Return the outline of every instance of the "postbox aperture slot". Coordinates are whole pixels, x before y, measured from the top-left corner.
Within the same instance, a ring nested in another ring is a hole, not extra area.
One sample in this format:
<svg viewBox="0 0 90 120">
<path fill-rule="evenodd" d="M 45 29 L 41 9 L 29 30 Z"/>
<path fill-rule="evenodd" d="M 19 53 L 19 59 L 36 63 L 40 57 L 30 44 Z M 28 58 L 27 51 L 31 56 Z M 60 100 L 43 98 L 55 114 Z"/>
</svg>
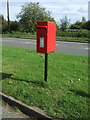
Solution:
<svg viewBox="0 0 90 120">
<path fill-rule="evenodd" d="M 37 29 L 46 29 L 46 27 L 37 27 Z"/>
</svg>

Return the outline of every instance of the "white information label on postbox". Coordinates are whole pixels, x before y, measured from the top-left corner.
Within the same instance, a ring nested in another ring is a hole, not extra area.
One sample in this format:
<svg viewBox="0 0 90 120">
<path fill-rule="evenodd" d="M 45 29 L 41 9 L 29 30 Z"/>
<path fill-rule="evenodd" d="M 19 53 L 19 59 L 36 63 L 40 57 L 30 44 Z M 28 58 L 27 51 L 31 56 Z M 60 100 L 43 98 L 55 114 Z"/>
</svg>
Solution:
<svg viewBox="0 0 90 120">
<path fill-rule="evenodd" d="M 40 37 L 40 48 L 44 48 L 44 38 L 42 37 Z"/>
</svg>

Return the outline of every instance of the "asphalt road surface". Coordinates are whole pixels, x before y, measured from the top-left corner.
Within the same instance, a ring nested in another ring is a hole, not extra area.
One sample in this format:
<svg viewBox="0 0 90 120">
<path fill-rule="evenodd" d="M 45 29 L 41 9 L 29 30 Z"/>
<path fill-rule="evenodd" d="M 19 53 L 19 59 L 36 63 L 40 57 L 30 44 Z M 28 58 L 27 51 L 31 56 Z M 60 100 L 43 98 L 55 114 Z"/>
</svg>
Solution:
<svg viewBox="0 0 90 120">
<path fill-rule="evenodd" d="M 77 55 L 86 56 L 90 56 L 90 54 L 88 54 L 90 50 L 90 43 L 86 43 L 72 42 L 58 41 L 56 41 L 56 50 L 57 52 L 66 53 Z M 32 49 L 36 49 L 36 40 L 34 39 L 27 39 L 13 38 L 2 38 L 2 42 L 0 39 L 0 44 L 5 45 L 18 47 Z"/>
<path fill-rule="evenodd" d="M 31 120 L 29 116 L 26 115 L 18 110 L 18 111 L 11 107 L 11 106 L 4 102 L 1 103 L 1 100 L 0 103 L 0 113 L 1 111 L 0 115 L 1 114 L 0 118 L 18 118 L 22 119 L 20 118 L 25 118 L 25 120 Z M 17 119 L 17 120 L 18 120 L 19 119 Z"/>
</svg>

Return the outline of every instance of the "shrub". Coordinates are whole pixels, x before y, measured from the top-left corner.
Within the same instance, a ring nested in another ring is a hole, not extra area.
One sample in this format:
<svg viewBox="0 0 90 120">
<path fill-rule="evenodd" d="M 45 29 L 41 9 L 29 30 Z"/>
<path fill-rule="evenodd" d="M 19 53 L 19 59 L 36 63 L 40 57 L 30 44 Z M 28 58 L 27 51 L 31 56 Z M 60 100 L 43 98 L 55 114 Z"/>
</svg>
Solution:
<svg viewBox="0 0 90 120">
<path fill-rule="evenodd" d="M 90 30 L 82 29 L 79 31 L 63 31 L 59 30 L 57 35 L 59 36 L 68 37 L 85 37 L 90 38 Z"/>
<path fill-rule="evenodd" d="M 85 29 L 82 29 L 80 32 L 80 36 L 85 37 L 86 37 L 90 38 L 90 31 Z"/>
</svg>

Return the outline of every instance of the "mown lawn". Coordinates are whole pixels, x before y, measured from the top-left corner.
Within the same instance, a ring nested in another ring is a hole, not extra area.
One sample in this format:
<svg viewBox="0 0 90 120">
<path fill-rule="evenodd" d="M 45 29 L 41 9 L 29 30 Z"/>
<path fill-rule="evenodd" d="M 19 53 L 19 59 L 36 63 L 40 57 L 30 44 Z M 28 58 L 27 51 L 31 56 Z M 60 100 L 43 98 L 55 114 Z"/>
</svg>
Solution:
<svg viewBox="0 0 90 120">
<path fill-rule="evenodd" d="M 38 107 L 45 111 L 49 116 L 56 118 L 65 118 L 69 119 L 80 118 L 84 118 L 84 119 L 88 118 L 88 104 L 87 102 L 90 97 L 90 95 L 88 92 L 88 57 L 82 56 L 72 55 L 60 53 L 54 52 L 56 53 L 49 53 L 48 68 L 48 83 L 44 82 L 44 54 L 37 53 L 33 50 L 27 50 L 29 49 L 11 47 L 3 46 L 2 51 L 3 52 L 2 57 L 3 61 L 2 72 L 2 92 L 8 95 L 15 97 L 15 98 L 20 100 L 28 105 Z"/>
</svg>

